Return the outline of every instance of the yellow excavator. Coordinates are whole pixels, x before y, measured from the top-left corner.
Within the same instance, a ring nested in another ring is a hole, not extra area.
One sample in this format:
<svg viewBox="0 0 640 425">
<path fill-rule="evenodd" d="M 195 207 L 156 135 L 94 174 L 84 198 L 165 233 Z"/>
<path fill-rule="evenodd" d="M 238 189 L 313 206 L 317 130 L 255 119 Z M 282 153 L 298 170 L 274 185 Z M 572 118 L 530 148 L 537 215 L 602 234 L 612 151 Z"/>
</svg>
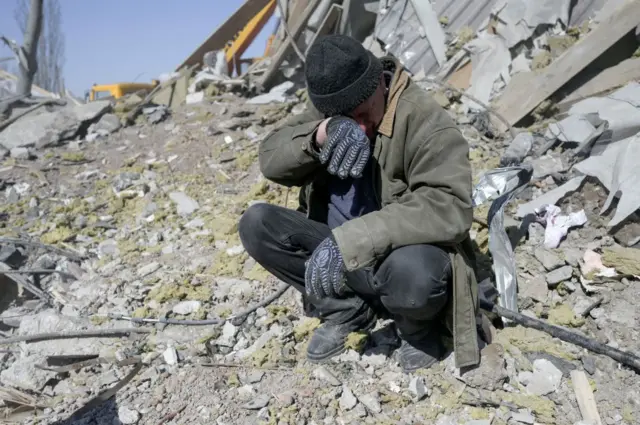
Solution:
<svg viewBox="0 0 640 425">
<path fill-rule="evenodd" d="M 272 16 L 277 6 L 276 0 L 269 0 L 267 4 L 247 22 L 245 26 L 235 34 L 233 38 L 226 43 L 224 49 L 225 55 L 225 59 L 228 65 L 229 76 L 233 74 L 234 66 L 238 75 L 242 73 L 241 68 L 243 64 L 256 62 L 269 55 L 273 42 L 275 38 L 275 34 L 271 34 L 268 38 L 263 56 L 252 58 L 244 58 L 240 59 L 245 52 L 261 31 Z M 160 82 L 153 79 L 151 83 L 145 83 L 125 82 L 109 84 L 94 84 L 85 94 L 85 100 L 90 102 L 98 100 L 113 99 L 118 99 L 123 96 L 130 93 L 137 92 L 147 93 L 154 89 Z"/>
<path fill-rule="evenodd" d="M 159 80 L 152 80 L 152 83 L 142 83 L 128 82 L 109 84 L 104 84 L 100 85 L 94 84 L 85 96 L 85 100 L 91 102 L 98 100 L 117 99 L 127 94 L 135 92 L 148 93 L 159 84 Z"/>
</svg>

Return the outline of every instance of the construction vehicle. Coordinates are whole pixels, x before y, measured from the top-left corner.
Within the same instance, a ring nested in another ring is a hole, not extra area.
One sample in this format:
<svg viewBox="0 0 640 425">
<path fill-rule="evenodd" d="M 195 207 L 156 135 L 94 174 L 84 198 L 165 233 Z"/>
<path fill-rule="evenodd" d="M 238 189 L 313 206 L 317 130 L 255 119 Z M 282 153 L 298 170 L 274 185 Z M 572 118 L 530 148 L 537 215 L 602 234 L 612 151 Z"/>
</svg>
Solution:
<svg viewBox="0 0 640 425">
<path fill-rule="evenodd" d="M 202 66 L 203 56 L 209 52 L 223 51 L 228 68 L 228 75 L 233 75 L 234 69 L 238 75 L 242 74 L 242 65 L 259 61 L 269 54 L 275 38 L 275 33 L 269 36 L 263 56 L 254 58 L 242 58 L 242 56 L 253 42 L 273 15 L 277 6 L 277 0 L 248 0 L 215 31 L 181 64 L 177 67 L 176 71 L 192 66 Z"/>
<path fill-rule="evenodd" d="M 159 80 L 152 80 L 152 83 L 119 83 L 98 85 L 94 84 L 88 94 L 88 101 L 111 99 L 118 99 L 127 94 L 135 92 L 149 92 L 155 88 L 159 84 Z"/>
<path fill-rule="evenodd" d="M 243 29 L 236 34 L 233 39 L 228 42 L 224 49 L 225 53 L 225 58 L 227 62 L 229 75 L 233 75 L 233 69 L 235 64 L 235 70 L 238 75 L 242 74 L 241 66 L 245 63 L 252 63 L 260 60 L 268 54 L 275 35 L 274 33 L 269 36 L 263 57 L 249 58 L 241 58 L 244 53 L 264 27 L 274 13 L 276 6 L 276 0 L 272 0 L 246 24 Z"/>
</svg>

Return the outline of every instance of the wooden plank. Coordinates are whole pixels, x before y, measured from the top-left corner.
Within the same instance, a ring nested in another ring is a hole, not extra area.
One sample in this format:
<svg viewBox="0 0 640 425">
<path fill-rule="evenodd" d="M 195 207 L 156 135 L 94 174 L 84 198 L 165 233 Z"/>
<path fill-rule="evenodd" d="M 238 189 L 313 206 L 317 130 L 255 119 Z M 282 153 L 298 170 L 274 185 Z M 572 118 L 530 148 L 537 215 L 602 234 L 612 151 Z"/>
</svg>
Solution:
<svg viewBox="0 0 640 425">
<path fill-rule="evenodd" d="M 291 48 L 292 41 L 288 36 L 273 56 L 269 65 L 259 82 L 258 86 L 265 88 L 269 82 L 273 77 L 289 52 Z M 311 0 L 294 26 L 290 29 L 292 37 L 297 40 L 303 30 L 306 26 L 307 22 L 319 4 L 321 0 Z"/>
<path fill-rule="evenodd" d="M 632 81 L 640 80 L 640 58 L 634 58 L 623 61 L 616 65 L 606 69 L 579 88 L 564 99 L 557 105 L 561 113 L 565 112 L 574 104 L 586 98 L 600 95 L 623 86 Z"/>
<path fill-rule="evenodd" d="M 188 66 L 192 66 L 201 63 L 204 54 L 209 51 L 213 51 L 223 49 L 228 41 L 232 40 L 235 35 L 244 28 L 247 23 L 264 8 L 266 7 L 270 0 L 246 0 L 239 8 L 208 37 L 195 51 L 176 68 L 176 71 Z"/>
<path fill-rule="evenodd" d="M 601 55 L 610 47 L 637 26 L 640 22 L 640 0 L 628 0 L 597 26 L 597 27 L 558 58 L 539 74 L 533 74 L 523 83 L 504 93 L 497 103 L 497 111 L 504 116 L 511 125 L 515 125 L 578 73 Z"/>
<path fill-rule="evenodd" d="M 583 371 L 573 370 L 571 373 L 571 377 L 572 383 L 582 417 L 584 421 L 596 425 L 602 425 L 602 421 L 599 414 L 593 393 L 585 373 Z"/>
</svg>

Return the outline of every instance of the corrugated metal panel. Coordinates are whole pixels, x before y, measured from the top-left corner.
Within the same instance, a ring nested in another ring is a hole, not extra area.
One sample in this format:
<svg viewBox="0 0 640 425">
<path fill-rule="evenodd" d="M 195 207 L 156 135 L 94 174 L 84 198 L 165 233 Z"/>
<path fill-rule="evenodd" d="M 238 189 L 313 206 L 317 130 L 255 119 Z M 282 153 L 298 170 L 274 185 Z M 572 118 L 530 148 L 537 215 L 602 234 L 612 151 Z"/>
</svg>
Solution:
<svg viewBox="0 0 640 425">
<path fill-rule="evenodd" d="M 394 2 L 388 2 L 391 6 L 385 15 L 379 15 L 376 27 L 376 36 L 388 45 L 389 52 L 395 55 L 411 72 L 416 73 L 423 69 L 428 74 L 437 72 L 439 66 L 427 39 L 421 36 L 421 28 L 411 3 L 407 0 L 399 0 Z M 445 31 L 453 36 L 463 27 L 470 27 L 476 31 L 489 17 L 493 6 L 498 0 L 437 0 L 432 4 L 439 18 L 445 17 L 449 20 Z"/>
</svg>

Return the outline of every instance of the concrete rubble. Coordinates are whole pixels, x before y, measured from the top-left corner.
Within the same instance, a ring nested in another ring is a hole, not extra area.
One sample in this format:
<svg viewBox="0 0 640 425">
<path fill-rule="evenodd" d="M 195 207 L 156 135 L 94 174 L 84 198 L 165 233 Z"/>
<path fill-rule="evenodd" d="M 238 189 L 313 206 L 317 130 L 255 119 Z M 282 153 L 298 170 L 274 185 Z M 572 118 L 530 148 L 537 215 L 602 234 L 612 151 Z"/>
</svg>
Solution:
<svg viewBox="0 0 640 425">
<path fill-rule="evenodd" d="M 134 94 L 112 101 L 54 107 L 32 112 L 0 131 L 2 193 L 6 200 L 0 208 L 0 266 L 26 271 L 3 276 L 0 312 L 1 338 L 38 334 L 145 327 L 152 332 L 120 338 L 104 336 L 7 344 L 0 352 L 0 412 L 21 423 L 62 423 L 96 396 L 126 378 L 140 358 L 142 369 L 108 402 L 87 412 L 77 423 L 159 423 L 175 413 L 175 423 L 406 424 L 576 424 L 584 421 L 569 372 L 585 370 L 603 424 L 632 425 L 640 415 L 640 384 L 636 372 L 608 358 L 510 322 L 498 327 L 477 368 L 456 371 L 451 355 L 429 370 L 404 375 L 393 354 L 399 343 L 389 323 L 380 320 L 368 341 L 319 366 L 305 360 L 306 343 L 319 321 L 304 316 L 299 296 L 293 290 L 238 321 L 232 316 L 271 295 L 281 283 L 248 257 L 237 234 L 237 221 L 248 206 L 262 201 L 295 208 L 298 192 L 264 180 L 257 161 L 259 143 L 266 134 L 306 108 L 307 99 L 293 51 L 261 90 L 255 85 L 270 62 L 256 63 L 247 75 L 230 75 L 216 52 L 208 54 L 204 67 L 164 74 L 158 93 L 146 100 Z M 474 182 L 498 167 L 531 165 L 533 178 L 504 208 L 502 221 L 513 256 L 514 308 L 525 314 L 580 333 L 612 347 L 640 353 L 640 267 L 640 177 L 633 161 L 640 153 L 640 84 L 624 80 L 562 108 L 563 97 L 579 91 L 574 80 L 510 129 L 501 127 L 484 105 L 497 106 L 504 94 L 530 72 L 544 72 L 614 13 L 600 1 L 482 1 L 457 10 L 461 2 L 353 1 L 354 7 L 363 9 L 359 25 L 346 13 L 345 30 L 384 54 L 395 54 L 413 75 L 450 113 L 469 143 Z M 475 207 L 471 236 L 475 245 L 479 279 L 496 278 L 487 223 L 491 201 Z M 203 326 L 155 323 L 156 319 L 201 321 L 219 319 L 221 323 Z M 104 360 L 59 374 L 49 369 L 98 358 Z M 314 35 L 309 23 L 299 39 L 301 49 Z M 127 323 L 131 319 L 152 319 L 149 323 Z M 440 28 L 423 28 L 436 20 Z M 333 2 L 322 1 L 325 12 Z M 33 268 L 48 271 L 34 276 Z"/>
</svg>

